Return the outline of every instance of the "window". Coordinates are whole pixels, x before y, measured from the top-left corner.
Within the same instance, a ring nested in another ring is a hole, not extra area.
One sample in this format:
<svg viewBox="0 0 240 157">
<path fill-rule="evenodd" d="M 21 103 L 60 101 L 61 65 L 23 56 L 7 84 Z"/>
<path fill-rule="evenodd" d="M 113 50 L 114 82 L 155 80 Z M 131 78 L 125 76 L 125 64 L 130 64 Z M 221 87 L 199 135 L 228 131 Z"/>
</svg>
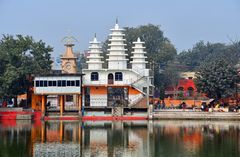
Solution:
<svg viewBox="0 0 240 157">
<path fill-rule="evenodd" d="M 43 81 L 43 86 L 46 87 L 47 87 L 47 81 Z"/>
<path fill-rule="evenodd" d="M 55 81 L 53 81 L 53 86 L 57 86 L 57 82 Z"/>
<path fill-rule="evenodd" d="M 49 81 L 48 84 L 48 86 L 51 86 L 49 87 L 53 86 L 53 81 Z"/>
<path fill-rule="evenodd" d="M 40 87 L 43 87 L 43 81 L 40 81 Z"/>
<path fill-rule="evenodd" d="M 65 80 L 59 80 L 55 81 L 49 80 L 50 81 L 44 80 L 36 80 L 35 82 L 35 86 L 38 87 L 55 87 L 53 86 L 57 87 L 55 86 L 59 87 L 74 86 L 75 86 L 79 87 L 80 85 L 80 80 L 67 80 L 69 81 Z"/>
<path fill-rule="evenodd" d="M 61 87 L 61 82 L 63 81 L 59 80 L 57 82 L 57 86 L 60 87 Z"/>
<path fill-rule="evenodd" d="M 71 81 L 71 86 L 75 86 L 75 81 Z"/>
<path fill-rule="evenodd" d="M 148 88 L 146 87 L 144 87 L 142 88 L 144 93 L 148 93 L 148 90 L 147 92 Z"/>
<path fill-rule="evenodd" d="M 92 72 L 91 75 L 91 81 L 98 81 L 99 77 L 98 79 L 98 72 Z"/>
<path fill-rule="evenodd" d="M 184 91 L 184 88 L 183 87 L 179 87 L 178 90 L 179 91 Z"/>
<path fill-rule="evenodd" d="M 115 81 L 122 81 L 123 78 L 122 73 L 123 72 L 116 72 L 115 75 Z"/>
<path fill-rule="evenodd" d="M 36 87 L 39 87 L 40 86 L 40 82 L 38 81 L 36 81 Z"/>
<path fill-rule="evenodd" d="M 66 85 L 66 80 L 62 80 L 62 87 L 65 87 Z"/>
<path fill-rule="evenodd" d="M 67 86 L 71 86 L 71 81 L 68 80 L 67 82 Z"/>
<path fill-rule="evenodd" d="M 80 81 L 78 80 L 76 80 L 76 86 L 79 87 L 80 85 Z"/>
<path fill-rule="evenodd" d="M 74 101 L 73 96 L 74 95 L 66 95 L 66 102 L 73 102 Z"/>
</svg>

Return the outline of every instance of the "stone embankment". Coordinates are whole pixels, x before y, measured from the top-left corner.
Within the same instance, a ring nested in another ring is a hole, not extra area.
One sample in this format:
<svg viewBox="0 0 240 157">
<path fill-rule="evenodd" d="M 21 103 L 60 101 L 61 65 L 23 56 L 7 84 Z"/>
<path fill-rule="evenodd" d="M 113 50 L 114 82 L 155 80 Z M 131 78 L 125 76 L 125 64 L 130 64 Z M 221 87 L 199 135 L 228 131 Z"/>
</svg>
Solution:
<svg viewBox="0 0 240 157">
<path fill-rule="evenodd" d="M 238 112 L 208 112 L 196 111 L 186 110 L 188 111 L 180 110 L 157 110 L 152 113 L 152 119 L 170 119 L 175 120 L 173 119 L 180 120 L 240 120 L 240 113 Z"/>
<path fill-rule="evenodd" d="M 32 110 L 31 109 L 15 108 L 0 108 L 0 120 L 29 120 L 33 119 L 33 117 L 34 115 Z"/>
</svg>

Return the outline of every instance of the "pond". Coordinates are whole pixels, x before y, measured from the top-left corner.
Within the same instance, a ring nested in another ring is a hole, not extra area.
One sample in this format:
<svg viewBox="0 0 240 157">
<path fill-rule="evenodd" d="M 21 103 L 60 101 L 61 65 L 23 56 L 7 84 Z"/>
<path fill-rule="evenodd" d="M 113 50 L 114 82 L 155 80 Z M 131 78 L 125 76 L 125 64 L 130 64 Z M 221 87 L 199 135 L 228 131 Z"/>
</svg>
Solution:
<svg viewBox="0 0 240 157">
<path fill-rule="evenodd" d="M 48 157 L 52 156 L 61 157 L 117 157 L 201 157 L 240 157 L 240 122 L 236 121 L 173 121 L 163 120 L 161 121 L 94 121 L 96 122 L 88 121 L 83 122 L 79 121 L 53 121 L 45 122 L 39 121 L 35 122 L 27 121 L 0 121 L 0 157 Z"/>
</svg>

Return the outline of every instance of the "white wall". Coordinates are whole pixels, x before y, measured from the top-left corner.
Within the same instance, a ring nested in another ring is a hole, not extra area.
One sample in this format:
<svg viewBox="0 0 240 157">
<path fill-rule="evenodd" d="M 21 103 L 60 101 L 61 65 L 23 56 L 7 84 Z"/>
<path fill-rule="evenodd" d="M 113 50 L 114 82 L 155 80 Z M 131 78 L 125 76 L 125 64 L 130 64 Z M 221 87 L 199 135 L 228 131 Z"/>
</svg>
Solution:
<svg viewBox="0 0 240 157">
<path fill-rule="evenodd" d="M 143 76 L 138 75 L 134 72 L 130 70 L 109 70 L 93 71 L 85 70 L 82 72 L 86 75 L 83 76 L 83 84 L 86 85 L 107 85 L 108 83 L 108 74 L 112 73 L 114 76 L 114 85 L 129 85 L 137 80 Z M 91 81 L 91 72 L 98 72 L 99 74 L 99 80 L 97 81 Z M 122 72 L 123 74 L 123 80 L 121 81 L 115 81 L 115 72 Z"/>
</svg>

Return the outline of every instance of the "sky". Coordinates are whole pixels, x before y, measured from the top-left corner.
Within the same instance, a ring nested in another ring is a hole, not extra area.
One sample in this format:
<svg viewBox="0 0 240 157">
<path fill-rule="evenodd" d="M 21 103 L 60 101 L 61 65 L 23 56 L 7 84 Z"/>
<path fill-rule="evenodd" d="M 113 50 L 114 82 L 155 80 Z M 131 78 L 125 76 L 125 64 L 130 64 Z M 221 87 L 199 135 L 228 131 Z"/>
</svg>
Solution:
<svg viewBox="0 0 240 157">
<path fill-rule="evenodd" d="M 240 40 L 240 0 L 0 0 L 0 34 L 8 34 L 13 35 L 20 34 L 32 36 L 36 40 L 42 40 L 54 48 L 53 57 L 57 58 L 65 51 L 64 44 L 61 40 L 66 36 L 72 35 L 79 41 L 75 43 L 74 50 L 82 52 L 88 49 L 89 41 L 93 39 L 95 32 L 99 41 L 105 41 L 110 33 L 109 29 L 113 28 L 117 16 L 120 27 L 135 27 L 148 24 L 160 25 L 160 29 L 164 31 L 164 35 L 174 44 L 178 52 L 192 48 L 195 43 L 201 40 L 205 41 L 230 43 L 231 41 Z"/>
</svg>

